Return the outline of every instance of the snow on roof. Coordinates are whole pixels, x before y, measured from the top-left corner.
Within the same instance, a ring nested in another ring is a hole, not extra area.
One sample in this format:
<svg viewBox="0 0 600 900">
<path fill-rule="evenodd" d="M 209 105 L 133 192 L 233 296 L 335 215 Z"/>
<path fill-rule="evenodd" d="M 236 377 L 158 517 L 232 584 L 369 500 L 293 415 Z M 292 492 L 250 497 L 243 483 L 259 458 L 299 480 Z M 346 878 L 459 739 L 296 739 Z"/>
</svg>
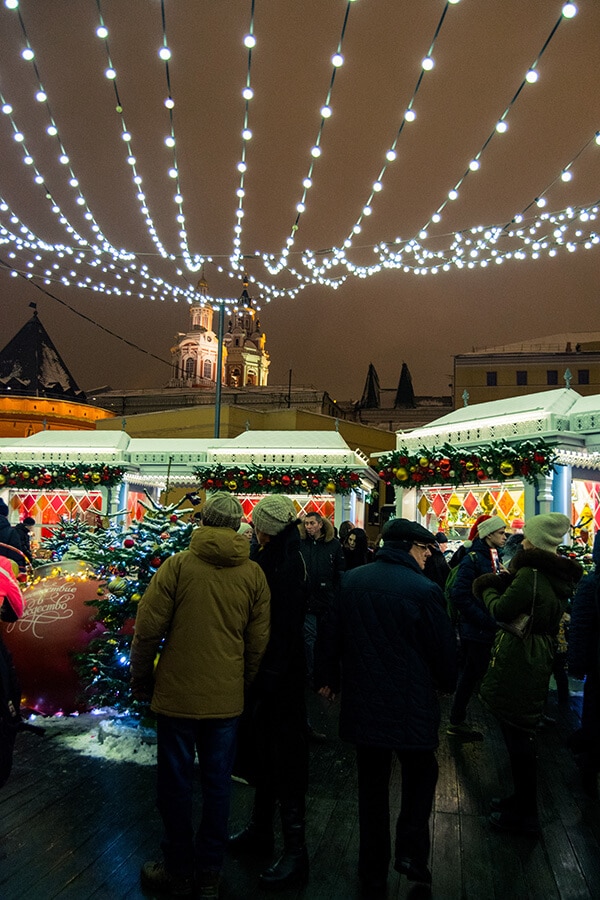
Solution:
<svg viewBox="0 0 600 900">
<path fill-rule="evenodd" d="M 340 433 L 336 431 L 245 431 L 228 442 L 249 448 L 288 449 L 303 449 L 307 448 L 314 449 L 338 449 L 347 450 L 348 446 Z"/>
<path fill-rule="evenodd" d="M 529 438 L 552 440 L 573 444 L 581 441 L 582 427 L 575 425 L 575 420 L 584 410 L 589 413 L 595 407 L 600 413 L 600 396 L 584 398 L 590 403 L 581 406 L 582 397 L 571 389 L 564 388 L 493 401 L 460 408 L 422 427 L 406 433 L 397 432 L 397 446 L 412 448 L 423 446 L 440 446 L 445 443 L 456 444 L 482 443 L 501 439 L 518 440 Z M 586 426 L 594 423 L 587 417 Z"/>
<path fill-rule="evenodd" d="M 459 354 L 463 356 L 498 353 L 539 352 L 553 352 L 558 353 L 575 352 L 578 344 L 584 352 L 587 348 L 586 344 L 600 344 L 600 332 L 581 332 L 579 333 L 569 333 L 557 334 L 500 346 L 475 348 L 470 352 Z"/>
<path fill-rule="evenodd" d="M 564 415 L 569 411 L 580 397 L 574 390 L 564 388 L 490 401 L 459 408 L 451 412 L 418 430 L 424 431 L 430 428 L 486 420 L 491 418 L 497 420 L 506 417 L 519 416 L 525 414 L 534 415 L 542 413 L 552 413 Z"/>
<path fill-rule="evenodd" d="M 124 450 L 128 444 L 130 439 L 126 432 L 85 430 L 43 430 L 30 436 L 12 439 L 8 439 L 7 445 L 16 450 L 31 451 L 37 454 L 46 449 L 50 451 L 59 449 L 66 451 L 73 450 L 78 452 L 99 453 Z"/>
</svg>

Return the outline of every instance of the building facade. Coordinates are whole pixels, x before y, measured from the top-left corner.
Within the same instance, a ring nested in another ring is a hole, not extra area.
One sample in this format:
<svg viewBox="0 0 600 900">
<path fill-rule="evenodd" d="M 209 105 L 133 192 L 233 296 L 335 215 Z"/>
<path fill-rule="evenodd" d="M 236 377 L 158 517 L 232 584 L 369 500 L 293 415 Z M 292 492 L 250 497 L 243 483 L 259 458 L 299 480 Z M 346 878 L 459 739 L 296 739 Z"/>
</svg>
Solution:
<svg viewBox="0 0 600 900">
<path fill-rule="evenodd" d="M 268 382 L 269 356 L 265 348 L 266 336 L 260 330 L 260 323 L 253 301 L 248 292 L 248 281 L 245 277 L 243 290 L 236 309 L 228 324 L 227 332 L 223 335 L 220 380 L 222 384 L 233 388 L 266 387 Z M 214 390 L 218 379 L 219 353 L 219 336 L 213 329 L 214 309 L 203 299 L 190 306 L 190 327 L 188 332 L 176 335 L 177 342 L 171 349 L 173 373 L 167 388 L 196 388 Z M 201 298 L 206 298 L 207 284 L 202 278 L 198 286 Z"/>
<path fill-rule="evenodd" d="M 591 395 L 600 393 L 600 333 L 575 333 L 547 337 L 533 341 L 479 350 L 454 356 L 454 408 L 460 407 L 466 402 L 475 404 L 570 386 L 583 395 Z"/>
</svg>

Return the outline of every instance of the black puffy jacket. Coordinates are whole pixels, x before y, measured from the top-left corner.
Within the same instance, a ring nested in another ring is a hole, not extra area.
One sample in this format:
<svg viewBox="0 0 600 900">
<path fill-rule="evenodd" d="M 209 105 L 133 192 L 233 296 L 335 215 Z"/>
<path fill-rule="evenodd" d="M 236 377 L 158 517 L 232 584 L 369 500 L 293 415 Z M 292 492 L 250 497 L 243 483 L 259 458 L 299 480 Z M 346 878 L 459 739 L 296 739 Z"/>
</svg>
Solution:
<svg viewBox="0 0 600 900">
<path fill-rule="evenodd" d="M 340 686 L 339 663 L 342 675 L 340 737 L 357 744 L 404 750 L 429 750 L 437 748 L 440 713 L 437 691 L 453 692 L 456 681 L 457 669 L 455 637 L 440 588 L 425 576 L 411 555 L 388 542 L 377 553 L 374 563 L 344 573 L 340 591 L 331 612 L 325 619 L 316 652 L 316 681 L 318 687 L 328 685 L 337 692 Z"/>
<path fill-rule="evenodd" d="M 307 534 L 303 524 L 299 524 L 299 532 L 302 539 L 301 544 L 301 552 L 305 562 L 310 586 L 307 611 L 319 615 L 324 614 L 332 603 L 336 591 L 339 586 L 340 576 L 345 569 L 345 558 L 340 542 L 334 535 L 333 524 L 327 519 L 323 519 L 323 529 L 320 537 L 315 540 Z"/>
</svg>

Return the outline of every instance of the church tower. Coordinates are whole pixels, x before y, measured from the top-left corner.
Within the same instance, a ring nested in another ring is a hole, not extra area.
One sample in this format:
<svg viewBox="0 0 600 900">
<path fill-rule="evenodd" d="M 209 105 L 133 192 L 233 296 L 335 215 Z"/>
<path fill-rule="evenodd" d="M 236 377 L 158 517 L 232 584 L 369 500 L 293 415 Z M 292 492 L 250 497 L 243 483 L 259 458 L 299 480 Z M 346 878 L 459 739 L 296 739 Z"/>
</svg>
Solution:
<svg viewBox="0 0 600 900">
<path fill-rule="evenodd" d="M 167 386 L 177 388 L 199 388 L 212 389 L 216 388 L 218 356 L 218 336 L 213 330 L 213 307 L 206 302 L 208 285 L 203 276 L 197 286 L 200 298 L 190 306 L 190 331 L 176 335 L 176 343 L 171 349 L 173 373 Z M 265 349 L 266 337 L 260 330 L 260 324 L 253 301 L 248 292 L 248 279 L 245 274 L 242 293 L 223 340 L 222 369 L 222 384 L 236 388 L 251 386 L 266 386 L 268 381 L 269 355 Z"/>
<path fill-rule="evenodd" d="M 224 347 L 227 352 L 225 367 L 225 382 L 230 387 L 267 386 L 270 361 L 268 353 L 265 349 L 266 337 L 260 330 L 260 323 L 253 301 L 248 292 L 249 278 L 244 274 L 243 290 L 238 302 L 238 307 L 229 323 L 228 331 L 224 338 Z"/>
<path fill-rule="evenodd" d="M 177 343 L 171 349 L 173 375 L 167 387 L 189 387 L 213 389 L 216 385 L 218 353 L 218 338 L 212 329 L 213 321 L 213 309 L 206 301 L 208 284 L 203 276 L 198 283 L 199 300 L 191 304 L 190 311 L 190 330 L 186 333 L 179 333 L 176 337 Z M 226 355 L 224 350 L 223 363 Z"/>
</svg>

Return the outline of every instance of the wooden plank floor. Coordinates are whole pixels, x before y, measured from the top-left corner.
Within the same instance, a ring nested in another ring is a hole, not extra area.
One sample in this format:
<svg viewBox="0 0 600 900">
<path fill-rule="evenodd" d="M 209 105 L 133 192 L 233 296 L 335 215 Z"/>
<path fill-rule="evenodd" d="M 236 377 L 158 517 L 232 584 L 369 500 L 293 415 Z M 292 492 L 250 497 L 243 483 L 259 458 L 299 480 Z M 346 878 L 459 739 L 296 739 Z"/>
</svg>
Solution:
<svg viewBox="0 0 600 900">
<path fill-rule="evenodd" d="M 433 819 L 433 897 L 448 899 L 496 900 L 530 898 L 542 900 L 595 900 L 600 897 L 600 804 L 587 798 L 581 789 L 578 770 L 564 739 L 578 725 L 579 696 L 560 708 L 551 692 L 548 711 L 558 719 L 539 733 L 542 839 L 498 835 L 487 824 L 488 798 L 505 793 L 508 784 L 507 763 L 502 741 L 494 721 L 476 704 L 473 719 L 487 733 L 484 743 L 456 745 L 443 731 L 439 753 L 440 773 Z M 51 737 L 19 734 L 12 777 L 0 793 L 0 900 L 49 900 L 56 897 L 78 900 L 121 900 L 152 896 L 139 889 L 139 866 L 147 859 L 156 858 L 161 828 L 154 806 L 154 767 L 87 757 L 65 748 L 53 728 Z M 311 747 L 311 782 L 307 814 L 311 877 L 307 888 L 280 893 L 283 899 L 346 900 L 362 897 L 356 875 L 358 836 L 354 750 L 337 739 L 337 707 L 322 706 L 319 698 L 310 698 L 313 724 L 328 731 L 328 743 Z M 227 859 L 222 892 L 222 900 L 243 900 L 267 896 L 255 883 L 263 862 Z M 252 801 L 252 789 L 234 783 L 232 825 L 243 824 Z M 393 870 L 388 881 L 388 900 L 418 896 Z M 399 771 L 393 770 L 392 815 L 397 814 Z M 78 727 L 89 728 L 89 717 L 81 717 Z"/>
</svg>

